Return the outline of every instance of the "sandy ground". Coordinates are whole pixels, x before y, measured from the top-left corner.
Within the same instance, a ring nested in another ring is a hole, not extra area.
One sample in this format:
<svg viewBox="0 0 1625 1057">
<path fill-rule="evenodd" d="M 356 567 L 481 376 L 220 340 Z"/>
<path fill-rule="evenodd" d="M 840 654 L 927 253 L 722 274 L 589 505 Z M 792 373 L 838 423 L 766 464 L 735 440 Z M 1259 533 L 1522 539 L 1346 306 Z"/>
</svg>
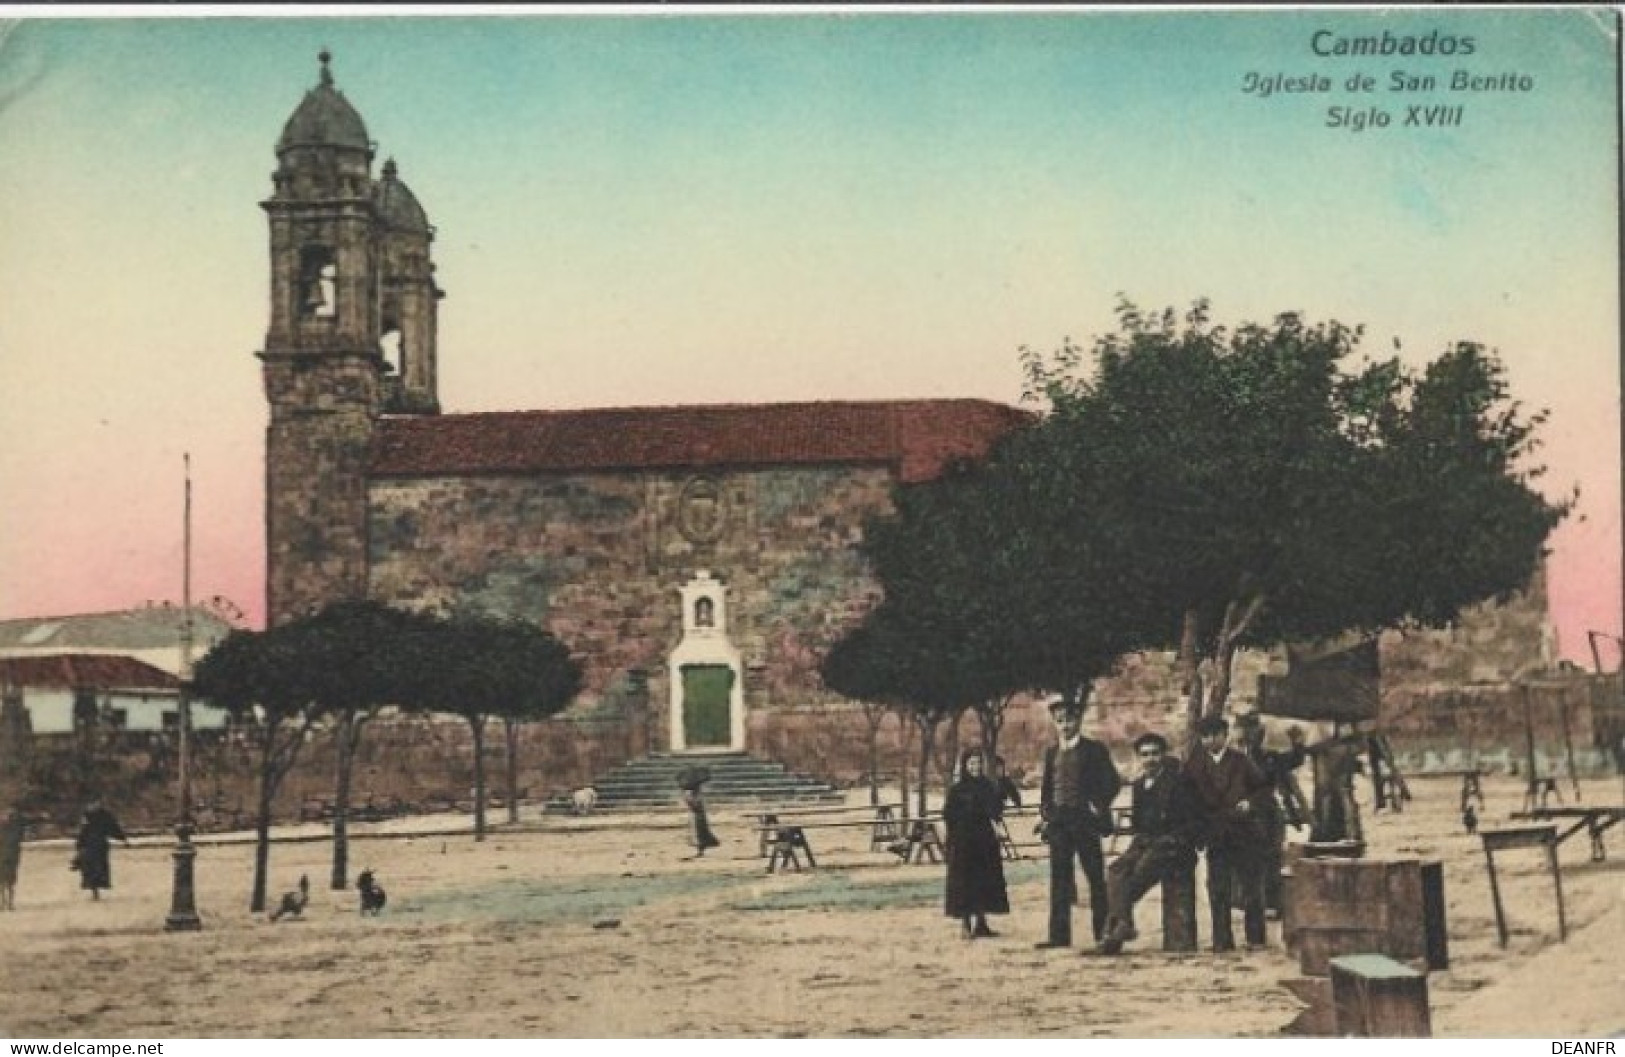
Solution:
<svg viewBox="0 0 1625 1057">
<path fill-rule="evenodd" d="M 168 845 L 143 841 L 114 851 L 114 890 L 95 903 L 79 890 L 62 843 L 26 847 L 16 913 L 0 914 L 0 1035 L 49 1038 L 639 1036 L 855 1037 L 990 1036 L 1228 1037 L 1277 1035 L 1302 1008 L 1280 982 L 1298 975 L 1296 962 L 1279 949 L 1249 955 L 1162 955 L 1155 894 L 1138 911 L 1143 939 L 1117 960 L 1036 949 L 1046 917 L 1045 863 L 1038 859 L 1009 866 L 1013 915 L 993 921 L 1000 937 L 966 943 L 940 911 L 942 869 L 868 851 L 862 828 L 818 832 L 819 869 L 767 875 L 742 812 L 719 806 L 712 814 L 724 846 L 701 861 L 687 861 L 680 816 L 534 820 L 475 844 L 461 816 L 358 827 L 351 868 L 374 867 L 390 895 L 383 917 L 360 918 L 354 893 L 328 890 L 330 846 L 322 841 L 278 842 L 272 853 L 273 893 L 309 874 L 314 897 L 302 920 L 273 925 L 247 912 L 253 846 L 243 843 L 205 844 L 197 862 L 202 933 L 164 933 L 170 888 Z M 1452 968 L 1429 976 L 1435 1035 L 1580 1038 L 1625 1031 L 1625 831 L 1611 831 L 1613 859 L 1591 864 L 1583 835 L 1561 848 L 1571 934 L 1559 944 L 1550 881 L 1536 850 L 1498 856 L 1513 931 L 1508 949 L 1498 948 L 1481 845 L 1459 829 L 1455 780 L 1414 779 L 1416 798 L 1402 814 L 1367 817 L 1372 855 L 1444 860 Z M 1502 824 L 1521 799 L 1517 779 L 1490 779 L 1487 824 Z M 1620 785 L 1601 781 L 1586 785 L 1587 801 L 1614 802 Z M 1087 934 L 1087 909 L 1078 910 L 1074 930 Z"/>
</svg>

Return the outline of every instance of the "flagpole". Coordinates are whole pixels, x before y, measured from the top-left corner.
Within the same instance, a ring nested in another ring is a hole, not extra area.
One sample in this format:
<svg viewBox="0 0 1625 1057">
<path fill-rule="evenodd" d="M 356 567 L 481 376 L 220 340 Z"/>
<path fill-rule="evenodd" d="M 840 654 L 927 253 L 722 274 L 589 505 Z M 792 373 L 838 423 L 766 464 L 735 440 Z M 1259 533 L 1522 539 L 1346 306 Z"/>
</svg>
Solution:
<svg viewBox="0 0 1625 1057">
<path fill-rule="evenodd" d="M 179 808 L 173 862 L 172 906 L 164 924 L 167 931 L 198 931 L 202 926 L 195 905 L 194 865 L 197 852 L 192 842 L 192 801 L 190 755 L 191 727 L 190 688 L 194 631 L 191 597 L 191 530 L 192 492 L 190 470 L 190 452 L 184 454 L 183 576 L 180 672 L 181 685 L 178 696 L 179 714 Z"/>
<path fill-rule="evenodd" d="M 192 656 L 194 637 L 191 590 L 191 554 L 192 486 L 190 474 L 190 452 L 183 454 L 184 478 L 183 549 L 183 571 L 180 673 L 183 684 L 188 683 L 192 675 Z M 179 788 L 180 804 L 179 821 L 189 827 L 192 822 L 193 801 L 191 786 L 191 765 L 190 761 L 191 723 L 190 694 L 187 685 L 182 685 L 179 697 Z"/>
</svg>

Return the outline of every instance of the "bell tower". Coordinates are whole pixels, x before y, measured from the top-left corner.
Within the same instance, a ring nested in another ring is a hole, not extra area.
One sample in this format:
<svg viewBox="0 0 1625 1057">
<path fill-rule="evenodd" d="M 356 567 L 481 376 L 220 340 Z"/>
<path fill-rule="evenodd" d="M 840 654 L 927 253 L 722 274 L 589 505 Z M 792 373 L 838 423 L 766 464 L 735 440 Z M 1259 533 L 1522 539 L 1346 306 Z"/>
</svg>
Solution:
<svg viewBox="0 0 1625 1057">
<path fill-rule="evenodd" d="M 378 275 L 378 321 L 381 348 L 392 376 L 387 379 L 385 411 L 404 414 L 438 414 L 436 367 L 437 303 L 444 293 L 436 286 L 430 246 L 435 233 L 418 201 L 400 177 L 394 159 L 385 161 L 380 180 L 374 185 L 374 205 L 377 224 L 375 246 Z"/>
<path fill-rule="evenodd" d="M 311 612 L 331 600 L 366 595 L 366 473 L 369 448 L 376 420 L 384 409 L 386 362 L 379 345 L 378 276 L 371 162 L 374 149 L 361 118 L 334 85 L 328 52 L 321 52 L 319 80 L 290 116 L 277 144 L 272 196 L 260 204 L 268 215 L 270 232 L 270 322 L 260 360 L 270 415 L 266 448 L 267 615 L 272 626 Z"/>
</svg>

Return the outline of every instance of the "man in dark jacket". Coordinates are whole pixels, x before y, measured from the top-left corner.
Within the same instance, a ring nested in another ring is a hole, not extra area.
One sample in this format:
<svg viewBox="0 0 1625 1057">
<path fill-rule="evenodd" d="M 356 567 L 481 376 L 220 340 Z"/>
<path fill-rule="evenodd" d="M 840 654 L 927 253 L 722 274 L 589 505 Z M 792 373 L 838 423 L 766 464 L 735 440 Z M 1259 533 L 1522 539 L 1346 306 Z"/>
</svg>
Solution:
<svg viewBox="0 0 1625 1057">
<path fill-rule="evenodd" d="M 1287 731 L 1291 748 L 1285 751 L 1264 749 L 1265 730 L 1258 713 L 1247 713 L 1237 717 L 1237 725 L 1242 751 L 1264 775 L 1269 787 L 1254 803 L 1255 814 L 1263 834 L 1261 849 L 1265 907 L 1267 917 L 1279 918 L 1282 907 L 1281 873 L 1287 825 L 1302 826 L 1303 820 L 1293 773 L 1307 758 L 1302 729 L 1294 725 Z"/>
<path fill-rule="evenodd" d="M 1097 943 L 1104 938 L 1107 910 L 1107 890 L 1101 838 L 1113 831 L 1111 804 L 1123 784 L 1104 744 L 1081 735 L 1082 711 L 1059 702 L 1050 709 L 1058 725 L 1059 743 L 1046 749 L 1040 806 L 1042 836 L 1049 846 L 1050 876 L 1050 910 L 1047 940 L 1036 946 L 1046 948 L 1071 946 L 1071 909 L 1077 897 L 1074 857 L 1082 867 L 1089 886 L 1093 934 Z"/>
<path fill-rule="evenodd" d="M 1196 727 L 1200 744 L 1191 751 L 1184 767 L 1201 821 L 1201 839 L 1207 854 L 1207 887 L 1212 920 L 1213 951 L 1235 950 L 1231 919 L 1233 903 L 1239 897 L 1243 909 L 1245 941 L 1250 950 L 1265 946 L 1265 923 L 1262 867 L 1264 836 L 1254 805 L 1270 791 L 1267 778 L 1243 753 L 1227 745 L 1228 723 L 1217 716 L 1203 718 Z"/>
<path fill-rule="evenodd" d="M 1108 892 L 1109 918 L 1107 935 L 1098 948 L 1105 954 L 1118 954 L 1125 942 L 1136 938 L 1132 907 L 1147 891 L 1178 871 L 1193 871 L 1196 863 L 1195 841 L 1199 822 L 1179 760 L 1168 755 L 1169 744 L 1161 734 L 1145 733 L 1133 741 L 1142 774 L 1131 783 L 1133 839 L 1125 852 L 1108 869 Z"/>
</svg>

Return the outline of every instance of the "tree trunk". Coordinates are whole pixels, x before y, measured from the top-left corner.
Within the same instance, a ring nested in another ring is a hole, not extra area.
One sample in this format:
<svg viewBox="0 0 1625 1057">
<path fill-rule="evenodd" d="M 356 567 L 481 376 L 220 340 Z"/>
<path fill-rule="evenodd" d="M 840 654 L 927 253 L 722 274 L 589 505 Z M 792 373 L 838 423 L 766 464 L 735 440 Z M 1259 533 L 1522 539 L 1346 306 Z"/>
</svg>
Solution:
<svg viewBox="0 0 1625 1057">
<path fill-rule="evenodd" d="M 265 911 L 266 900 L 269 848 L 270 806 L 262 794 L 256 828 L 255 868 L 250 908 L 251 913 L 261 913 Z"/>
<path fill-rule="evenodd" d="M 944 789 L 948 788 L 953 782 L 958 764 L 961 726 L 964 710 L 955 711 L 950 720 L 944 745 L 946 758 L 945 765 L 939 763 L 938 774 L 943 779 L 942 784 Z"/>
<path fill-rule="evenodd" d="M 998 746 L 1003 724 L 1010 701 L 1009 696 L 980 703 L 976 708 L 981 731 L 982 747 L 988 764 L 993 764 L 998 758 Z"/>
<path fill-rule="evenodd" d="M 350 806 L 354 759 L 359 739 L 359 719 L 354 711 L 346 711 L 341 717 L 337 730 L 337 756 L 332 828 L 333 836 L 333 855 L 330 883 L 331 890 L 340 891 L 347 889 L 348 835 L 348 816 Z"/>
<path fill-rule="evenodd" d="M 503 721 L 506 753 L 507 816 L 509 824 L 517 824 L 519 820 L 517 775 L 518 729 L 518 720 L 505 717 Z"/>
<path fill-rule="evenodd" d="M 269 834 L 273 796 L 277 779 L 274 775 L 272 746 L 274 742 L 274 729 L 268 729 L 262 751 L 256 832 L 255 866 L 250 908 L 251 913 L 263 913 L 265 909 L 269 858 Z"/>
<path fill-rule="evenodd" d="M 902 765 L 899 769 L 900 795 L 903 818 L 908 818 L 910 798 L 909 766 L 910 762 L 910 752 L 913 741 L 914 725 L 907 716 L 900 712 L 896 714 L 903 729 L 902 746 Z"/>
<path fill-rule="evenodd" d="M 1248 596 L 1245 585 L 1227 606 L 1216 642 L 1212 659 L 1214 668 L 1204 714 L 1208 716 L 1221 716 L 1227 704 L 1232 684 L 1234 660 L 1239 650 L 1239 644 L 1264 606 L 1265 599 L 1260 593 Z"/>
<path fill-rule="evenodd" d="M 279 748 L 276 735 L 281 722 L 265 724 L 260 770 L 260 782 L 254 881 L 251 899 L 251 911 L 257 913 L 265 910 L 269 849 L 269 834 L 273 801 L 281 783 L 296 761 L 304 740 L 315 719 L 314 712 L 306 712 L 297 728 L 289 734 L 289 740 Z"/>
<path fill-rule="evenodd" d="M 1205 715 L 1214 716 L 1222 715 L 1226 706 L 1232 685 L 1232 675 L 1234 660 L 1238 650 L 1233 640 L 1220 646 L 1214 659 L 1214 668 L 1212 684 L 1209 689 Z"/>
<path fill-rule="evenodd" d="M 469 719 L 472 731 L 474 776 L 474 828 L 476 841 L 484 841 L 486 834 L 485 799 L 485 778 L 483 744 L 483 730 L 485 719 L 481 717 Z"/>
<path fill-rule="evenodd" d="M 924 818 L 928 811 L 927 800 L 927 791 L 929 771 L 934 748 L 936 723 L 923 720 L 919 721 L 921 737 L 921 748 L 917 778 L 917 813 L 920 818 Z"/>
<path fill-rule="evenodd" d="M 884 711 L 871 707 L 865 707 L 864 711 L 867 727 L 868 769 L 870 802 L 872 807 L 879 805 L 878 756 L 878 734 L 885 715 Z"/>
<path fill-rule="evenodd" d="M 1180 677 L 1181 688 L 1186 697 L 1186 751 L 1193 751 L 1197 744 L 1196 727 L 1203 714 L 1203 681 L 1199 670 L 1200 656 L 1200 624 L 1198 612 L 1194 609 L 1186 610 L 1182 621 L 1180 645 L 1176 663 L 1176 670 Z"/>
</svg>

